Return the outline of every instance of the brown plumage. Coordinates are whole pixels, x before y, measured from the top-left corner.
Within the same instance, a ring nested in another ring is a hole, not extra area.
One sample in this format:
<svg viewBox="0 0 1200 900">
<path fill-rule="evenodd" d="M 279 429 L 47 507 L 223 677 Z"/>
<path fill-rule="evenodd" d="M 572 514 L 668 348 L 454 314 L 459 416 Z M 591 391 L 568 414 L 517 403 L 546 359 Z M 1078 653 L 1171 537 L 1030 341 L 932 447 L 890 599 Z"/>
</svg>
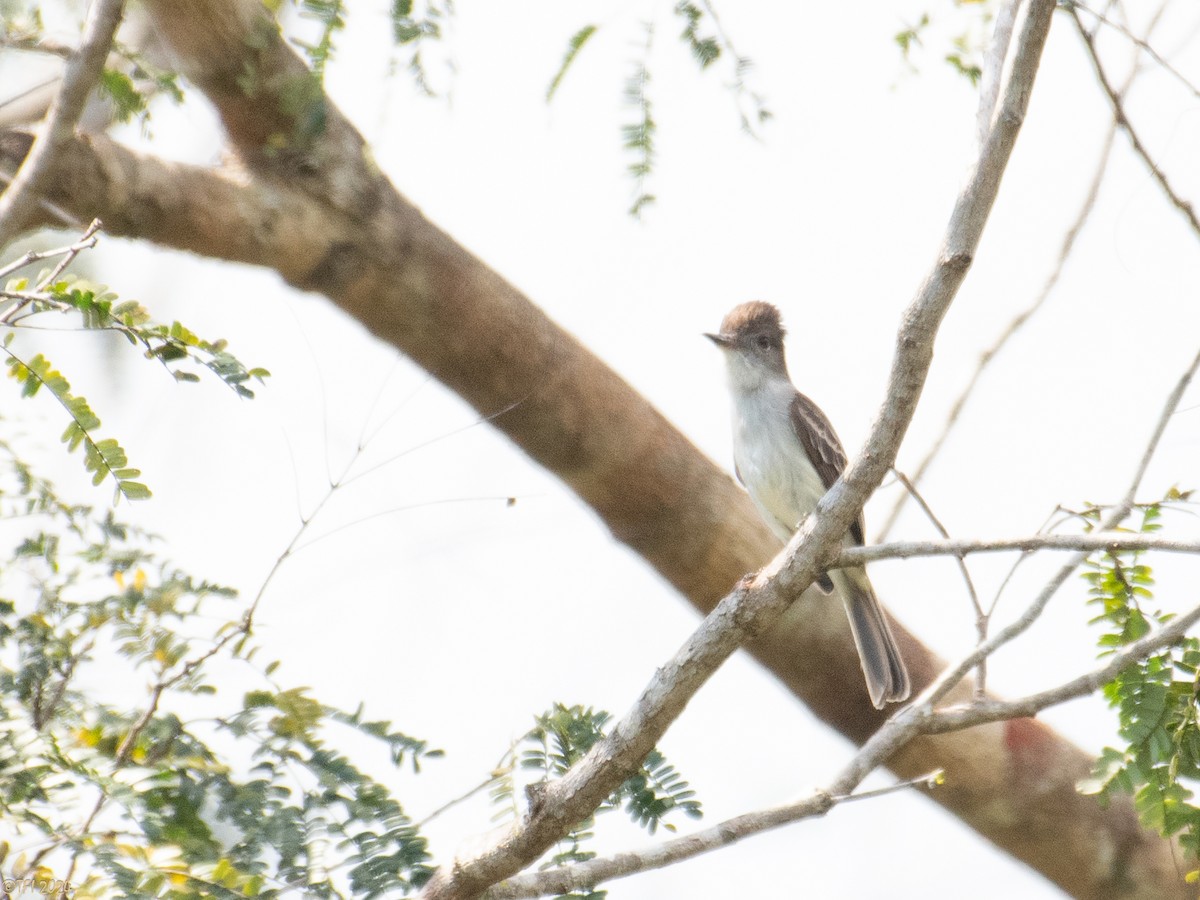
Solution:
<svg viewBox="0 0 1200 900">
<path fill-rule="evenodd" d="M 784 330 L 778 309 L 771 304 L 755 301 L 739 305 L 724 317 L 719 334 L 708 335 L 725 353 L 734 401 L 734 447 L 735 471 L 768 525 L 786 542 L 804 518 L 814 510 L 822 495 L 840 478 L 847 464 L 846 454 L 829 420 L 811 399 L 797 391 L 788 376 L 783 346 Z M 863 567 L 833 570 L 818 577 L 817 585 L 828 593 L 836 588 L 843 600 L 872 702 L 877 708 L 908 698 L 911 684 L 892 632 Z M 863 544 L 865 529 L 861 515 L 849 528 L 846 543 Z"/>
</svg>

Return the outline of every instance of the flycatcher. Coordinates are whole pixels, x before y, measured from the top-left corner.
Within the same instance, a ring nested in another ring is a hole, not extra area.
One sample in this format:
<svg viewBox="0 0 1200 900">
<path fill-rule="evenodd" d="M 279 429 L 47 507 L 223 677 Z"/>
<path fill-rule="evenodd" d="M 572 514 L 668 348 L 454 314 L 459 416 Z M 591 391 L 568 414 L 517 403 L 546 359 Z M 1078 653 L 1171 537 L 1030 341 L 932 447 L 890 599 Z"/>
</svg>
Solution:
<svg viewBox="0 0 1200 900">
<path fill-rule="evenodd" d="M 724 352 L 731 395 L 735 472 L 768 525 L 785 544 L 847 466 L 846 454 L 831 424 L 814 402 L 794 388 L 788 375 L 784 354 L 784 332 L 778 308 L 765 302 L 748 302 L 735 307 L 724 319 L 719 333 L 706 335 Z M 838 569 L 822 574 L 815 584 L 826 594 L 836 591 L 844 602 L 871 700 L 876 708 L 909 698 L 910 681 L 892 632 L 863 567 Z M 863 544 L 864 524 L 861 515 L 844 539 L 846 546 Z"/>
</svg>

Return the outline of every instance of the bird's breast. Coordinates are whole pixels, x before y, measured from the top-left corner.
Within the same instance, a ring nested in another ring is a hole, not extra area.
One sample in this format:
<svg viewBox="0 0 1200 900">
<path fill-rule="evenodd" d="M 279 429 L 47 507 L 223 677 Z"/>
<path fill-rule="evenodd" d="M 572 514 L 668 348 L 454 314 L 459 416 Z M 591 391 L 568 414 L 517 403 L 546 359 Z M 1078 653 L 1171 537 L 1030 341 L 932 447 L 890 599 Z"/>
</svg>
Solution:
<svg viewBox="0 0 1200 900">
<path fill-rule="evenodd" d="M 734 457 L 738 472 L 752 499 L 774 532 L 785 542 L 793 534 L 800 521 L 812 511 L 827 490 L 795 433 L 790 413 L 791 392 L 759 391 L 743 395 L 735 402 L 733 411 Z"/>
</svg>

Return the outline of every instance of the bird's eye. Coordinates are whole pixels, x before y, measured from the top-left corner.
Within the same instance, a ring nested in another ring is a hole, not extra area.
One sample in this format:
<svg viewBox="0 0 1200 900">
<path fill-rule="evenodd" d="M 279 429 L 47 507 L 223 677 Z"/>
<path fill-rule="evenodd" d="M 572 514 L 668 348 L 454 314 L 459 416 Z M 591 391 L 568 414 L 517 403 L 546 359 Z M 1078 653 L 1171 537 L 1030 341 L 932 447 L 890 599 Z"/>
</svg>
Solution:
<svg viewBox="0 0 1200 900">
<path fill-rule="evenodd" d="M 759 349 L 766 350 L 771 348 L 771 340 L 769 336 L 765 334 L 761 334 L 755 337 L 755 344 Z"/>
</svg>

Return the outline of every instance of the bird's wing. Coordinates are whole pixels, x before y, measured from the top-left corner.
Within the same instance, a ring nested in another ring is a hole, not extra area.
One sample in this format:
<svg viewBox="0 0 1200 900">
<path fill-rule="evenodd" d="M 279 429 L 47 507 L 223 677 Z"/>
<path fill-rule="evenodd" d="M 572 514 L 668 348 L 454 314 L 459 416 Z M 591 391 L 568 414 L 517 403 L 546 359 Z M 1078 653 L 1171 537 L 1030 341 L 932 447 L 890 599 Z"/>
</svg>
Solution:
<svg viewBox="0 0 1200 900">
<path fill-rule="evenodd" d="M 791 407 L 792 425 L 810 461 L 827 490 L 839 479 L 847 464 L 846 454 L 829 420 L 813 401 L 798 391 Z M 850 527 L 851 537 L 856 544 L 863 545 L 865 529 L 862 515 Z"/>
</svg>

